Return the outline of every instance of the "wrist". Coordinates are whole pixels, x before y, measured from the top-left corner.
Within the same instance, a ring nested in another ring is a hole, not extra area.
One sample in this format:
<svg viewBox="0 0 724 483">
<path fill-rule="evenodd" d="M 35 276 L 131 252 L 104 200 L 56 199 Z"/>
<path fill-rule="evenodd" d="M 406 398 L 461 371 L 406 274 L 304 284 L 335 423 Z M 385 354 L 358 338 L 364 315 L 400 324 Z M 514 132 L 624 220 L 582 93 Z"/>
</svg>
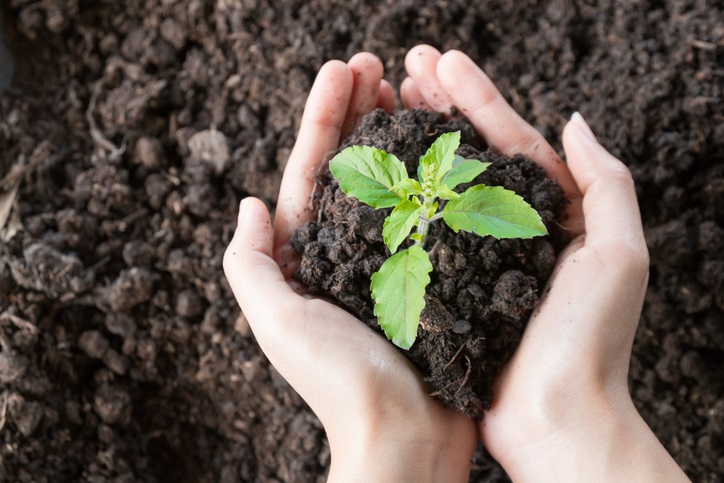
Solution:
<svg viewBox="0 0 724 483">
<path fill-rule="evenodd" d="M 408 481 L 423 482 L 468 482 L 472 458 L 477 442 L 477 436 L 472 421 L 461 415 L 454 414 L 448 424 L 438 425 L 435 418 L 404 417 L 402 421 L 373 423 L 367 422 L 355 428 L 350 426 L 337 431 L 328 431 L 331 453 L 331 467 L 328 482 L 342 481 L 346 482 L 361 481 L 390 482 Z M 419 424 L 424 420 L 428 424 Z M 444 409 L 436 408 L 438 412 Z"/>
<path fill-rule="evenodd" d="M 557 481 L 689 481 L 663 447 L 635 408 L 627 392 L 618 399 L 602 398 L 580 406 L 580 412 L 570 411 L 563 423 L 558 417 L 534 431 L 540 436 L 499 459 L 513 481 L 538 481 L 542 479 Z"/>
</svg>

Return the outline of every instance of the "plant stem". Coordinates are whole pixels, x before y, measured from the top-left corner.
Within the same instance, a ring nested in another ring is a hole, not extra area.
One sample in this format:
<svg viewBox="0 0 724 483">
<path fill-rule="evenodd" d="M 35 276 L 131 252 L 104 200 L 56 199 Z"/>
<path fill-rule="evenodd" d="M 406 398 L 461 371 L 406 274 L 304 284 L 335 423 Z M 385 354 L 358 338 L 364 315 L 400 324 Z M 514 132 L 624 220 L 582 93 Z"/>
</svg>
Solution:
<svg viewBox="0 0 724 483">
<path fill-rule="evenodd" d="M 423 205 L 424 209 L 416 230 L 416 234 L 419 235 L 419 239 L 417 239 L 415 244 L 423 248 L 428 234 L 430 222 L 440 218 L 442 213 L 437 213 L 428 219 L 428 215 L 434 204 L 434 197 L 432 197 L 432 202 L 428 196 L 423 195 Z"/>
<path fill-rule="evenodd" d="M 416 244 L 424 248 L 424 244 L 426 239 L 429 228 L 429 224 L 430 220 L 428 220 L 426 216 L 421 216 L 419 222 L 416 232 L 421 238 L 417 240 Z"/>
</svg>

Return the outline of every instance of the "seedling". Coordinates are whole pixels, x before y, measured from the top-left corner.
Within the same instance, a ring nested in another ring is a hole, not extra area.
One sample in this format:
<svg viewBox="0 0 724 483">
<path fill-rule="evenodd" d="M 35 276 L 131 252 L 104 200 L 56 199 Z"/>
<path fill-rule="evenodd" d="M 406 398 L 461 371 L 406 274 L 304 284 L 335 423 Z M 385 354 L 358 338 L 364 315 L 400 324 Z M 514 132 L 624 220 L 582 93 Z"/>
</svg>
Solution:
<svg viewBox="0 0 724 483">
<path fill-rule="evenodd" d="M 400 348 L 409 349 L 415 341 L 421 313 L 425 305 L 424 293 L 433 268 L 424 246 L 430 223 L 442 219 L 456 233 L 463 230 L 482 236 L 490 235 L 496 238 L 528 238 L 545 235 L 547 231 L 538 213 L 515 192 L 499 187 L 476 185 L 459 194 L 453 190 L 461 184 L 471 182 L 491 164 L 472 159 L 465 159 L 455 154 L 460 142 L 460 131 L 441 135 L 420 159 L 417 174 L 418 180 L 409 178 L 404 164 L 397 157 L 382 150 L 366 146 L 351 146 L 338 153 L 330 162 L 330 168 L 344 193 L 376 209 L 394 208 L 383 224 L 383 238 L 392 255 L 371 278 L 371 294 L 375 302 L 374 313 L 387 337 Z M 398 248 L 409 238 L 415 242 L 410 247 L 398 252 Z M 441 210 L 439 200 L 448 200 Z"/>
</svg>

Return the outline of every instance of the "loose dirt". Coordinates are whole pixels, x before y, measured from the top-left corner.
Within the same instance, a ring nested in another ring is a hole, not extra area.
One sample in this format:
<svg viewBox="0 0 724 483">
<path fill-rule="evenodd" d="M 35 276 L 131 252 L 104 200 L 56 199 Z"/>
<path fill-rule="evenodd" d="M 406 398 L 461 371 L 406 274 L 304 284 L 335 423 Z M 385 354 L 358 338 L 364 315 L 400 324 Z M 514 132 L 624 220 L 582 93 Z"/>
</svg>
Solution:
<svg viewBox="0 0 724 483">
<path fill-rule="evenodd" d="M 493 78 L 512 105 L 559 149 L 560 130 L 574 109 L 586 117 L 604 145 L 629 165 L 635 178 L 652 259 L 651 279 L 631 361 L 630 385 L 636 406 L 677 461 L 694 481 L 719 482 L 724 471 L 724 224 L 723 7 L 719 1 L 689 0 L 591 2 L 587 0 L 418 2 L 198 0 L 59 1 L 12 0 L 2 3 L 0 14 L 16 61 L 14 81 L 0 99 L 0 201 L 10 208 L 0 234 L 0 481 L 150 481 L 295 482 L 324 481 L 330 453 L 319 421 L 261 354 L 222 274 L 221 259 L 234 227 L 238 203 L 244 196 L 259 196 L 272 207 L 313 77 L 324 61 L 369 49 L 385 62 L 387 79 L 399 86 L 405 51 L 421 42 L 468 53 Z M 507 481 L 501 468 L 481 452 L 475 459 L 471 481 Z"/>
</svg>

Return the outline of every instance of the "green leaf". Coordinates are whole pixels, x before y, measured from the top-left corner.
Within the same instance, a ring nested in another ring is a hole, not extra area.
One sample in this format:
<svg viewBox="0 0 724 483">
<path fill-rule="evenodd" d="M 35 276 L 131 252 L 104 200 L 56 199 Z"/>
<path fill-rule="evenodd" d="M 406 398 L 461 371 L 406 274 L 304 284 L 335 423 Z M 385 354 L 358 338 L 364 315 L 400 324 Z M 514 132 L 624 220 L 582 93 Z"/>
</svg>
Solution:
<svg viewBox="0 0 724 483">
<path fill-rule="evenodd" d="M 435 214 L 436 214 L 438 209 L 439 203 L 440 202 L 436 201 L 431 205 L 429 206 L 429 210 L 427 214 L 426 215 L 429 221 Z"/>
<path fill-rule="evenodd" d="M 390 190 L 408 176 L 404 165 L 398 158 L 381 150 L 366 146 L 351 146 L 338 153 L 330 162 L 330 168 L 335 178 L 339 180 L 340 186 L 345 194 L 355 198 L 375 208 L 384 208 L 394 206 L 401 202 L 402 198 Z"/>
<path fill-rule="evenodd" d="M 407 237 L 412 229 L 418 222 L 423 208 L 419 202 L 407 201 L 406 199 L 396 206 L 390 215 L 385 220 L 382 233 L 385 244 L 389 247 L 390 251 L 394 254 L 399 246 Z"/>
<path fill-rule="evenodd" d="M 496 238 L 531 238 L 537 236 L 545 235 L 547 231 L 538 214 L 524 199 L 512 191 L 507 190 L 501 187 L 488 187 L 481 184 L 467 189 L 459 198 L 449 201 L 443 212 L 444 220 L 456 233 L 460 230 L 476 233 L 481 236 L 491 235 Z"/>
<path fill-rule="evenodd" d="M 443 177 L 442 182 L 451 190 L 455 189 L 458 185 L 470 182 L 489 167 L 491 163 L 484 163 L 475 159 L 465 159 L 457 155 L 453 164 L 453 168 Z"/>
<path fill-rule="evenodd" d="M 393 192 L 404 198 L 414 195 L 420 195 L 422 192 L 422 187 L 418 181 L 410 178 L 406 178 L 391 188 Z"/>
<path fill-rule="evenodd" d="M 420 161 L 422 168 L 423 180 L 439 182 L 446 173 L 452 169 L 455 156 L 455 151 L 459 146 L 461 133 L 459 131 L 444 134 L 438 137 L 425 154 Z"/>
<path fill-rule="evenodd" d="M 459 194 L 453 191 L 447 186 L 443 183 L 440 183 L 435 192 L 435 196 L 442 199 L 449 200 L 454 199 L 459 197 Z"/>
<path fill-rule="evenodd" d="M 425 305 L 424 295 L 426 286 L 430 283 L 429 274 L 433 268 L 427 253 L 421 248 L 415 245 L 394 255 L 385 261 L 378 271 L 372 275 L 371 290 L 375 304 L 374 311 L 379 323 L 386 335 L 394 344 L 403 349 L 410 349 L 416 338 L 420 315 Z"/>
</svg>

